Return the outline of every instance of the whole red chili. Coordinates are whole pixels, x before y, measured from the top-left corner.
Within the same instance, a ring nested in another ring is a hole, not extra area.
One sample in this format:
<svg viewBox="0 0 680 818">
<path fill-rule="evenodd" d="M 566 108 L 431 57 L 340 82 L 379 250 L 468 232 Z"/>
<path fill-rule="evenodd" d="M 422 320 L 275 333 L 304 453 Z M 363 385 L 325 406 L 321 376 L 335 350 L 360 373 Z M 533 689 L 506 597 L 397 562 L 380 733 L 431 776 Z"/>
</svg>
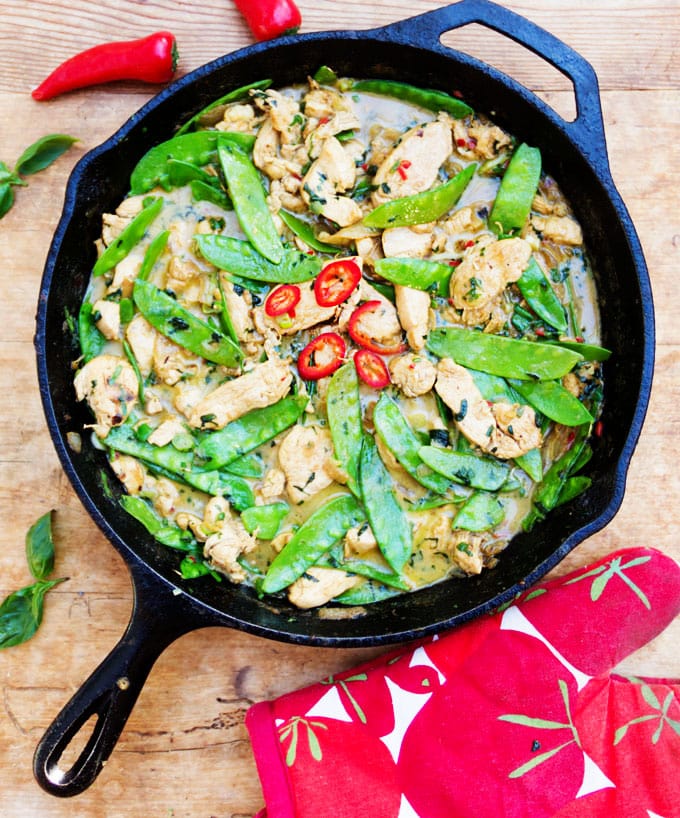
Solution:
<svg viewBox="0 0 680 818">
<path fill-rule="evenodd" d="M 292 0 L 235 0 L 235 4 L 243 15 L 249 27 L 257 40 L 266 40 L 289 33 L 295 33 L 301 24 L 301 15 L 299 9 Z"/>
<path fill-rule="evenodd" d="M 67 60 L 57 67 L 32 93 L 33 98 L 39 101 L 45 101 L 71 90 L 119 80 L 137 80 L 150 83 L 164 83 L 171 79 L 175 71 L 178 58 L 176 39 L 169 31 L 159 31 L 141 39 L 100 44 L 84 51 Z"/>
<path fill-rule="evenodd" d="M 334 332 L 326 332 L 317 336 L 308 343 L 301 352 L 298 358 L 297 365 L 300 376 L 306 380 L 317 380 L 331 374 L 337 370 L 343 362 L 346 350 L 345 342 L 341 336 Z"/>
</svg>

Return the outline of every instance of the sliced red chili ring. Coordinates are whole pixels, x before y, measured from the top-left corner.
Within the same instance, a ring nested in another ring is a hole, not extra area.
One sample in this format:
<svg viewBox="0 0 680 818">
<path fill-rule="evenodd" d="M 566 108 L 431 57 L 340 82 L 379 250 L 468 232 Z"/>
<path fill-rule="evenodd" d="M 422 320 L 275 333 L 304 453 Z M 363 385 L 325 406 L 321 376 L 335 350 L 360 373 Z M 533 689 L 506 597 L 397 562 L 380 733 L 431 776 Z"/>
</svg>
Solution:
<svg viewBox="0 0 680 818">
<path fill-rule="evenodd" d="M 340 367 L 343 362 L 346 350 L 345 340 L 338 334 L 331 331 L 317 336 L 308 343 L 301 352 L 298 358 L 297 365 L 301 377 L 307 380 L 316 380 L 332 374 Z"/>
<path fill-rule="evenodd" d="M 315 280 L 314 289 L 317 302 L 320 306 L 327 307 L 337 306 L 345 301 L 355 289 L 361 279 L 361 268 L 353 258 L 346 258 L 333 261 L 325 265 Z"/>
<path fill-rule="evenodd" d="M 376 353 L 368 349 L 359 349 L 354 356 L 354 361 L 358 376 L 367 384 L 373 388 L 380 389 L 388 385 L 391 381 L 388 369 L 383 359 Z"/>
<path fill-rule="evenodd" d="M 264 306 L 265 312 L 269 317 L 274 317 L 286 314 L 290 314 L 294 318 L 294 309 L 299 302 L 301 297 L 300 287 L 290 284 L 283 284 L 271 291 L 266 300 Z"/>
<path fill-rule="evenodd" d="M 396 344 L 391 346 L 384 346 L 372 339 L 361 326 L 361 321 L 369 314 L 383 308 L 384 304 L 378 300 L 372 300 L 366 302 L 353 311 L 348 323 L 347 332 L 355 343 L 375 353 L 386 355 L 396 354 L 404 351 L 408 348 L 406 344 L 400 341 Z"/>
</svg>

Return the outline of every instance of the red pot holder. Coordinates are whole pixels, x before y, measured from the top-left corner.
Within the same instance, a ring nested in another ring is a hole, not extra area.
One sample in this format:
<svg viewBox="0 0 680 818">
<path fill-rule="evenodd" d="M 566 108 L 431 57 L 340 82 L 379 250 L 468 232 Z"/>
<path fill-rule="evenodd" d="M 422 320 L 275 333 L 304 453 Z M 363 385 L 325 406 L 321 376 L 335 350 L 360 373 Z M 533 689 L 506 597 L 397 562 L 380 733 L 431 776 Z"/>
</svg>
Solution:
<svg viewBox="0 0 680 818">
<path fill-rule="evenodd" d="M 261 818 L 576 818 L 678 818 L 680 814 L 680 681 L 610 675 L 610 669 L 661 632 L 680 611 L 680 568 L 672 559 L 650 548 L 623 549 L 592 565 L 528 591 L 503 609 L 443 635 L 387 656 L 275 700 L 254 705 L 246 717 L 267 806 Z"/>
</svg>

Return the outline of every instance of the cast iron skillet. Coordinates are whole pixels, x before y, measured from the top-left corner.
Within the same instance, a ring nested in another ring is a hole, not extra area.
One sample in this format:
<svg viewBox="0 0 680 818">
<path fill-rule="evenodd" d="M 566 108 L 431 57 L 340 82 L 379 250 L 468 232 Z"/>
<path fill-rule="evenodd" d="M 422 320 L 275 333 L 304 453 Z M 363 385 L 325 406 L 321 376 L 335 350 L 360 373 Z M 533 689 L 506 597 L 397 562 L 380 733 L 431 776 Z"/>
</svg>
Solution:
<svg viewBox="0 0 680 818">
<path fill-rule="evenodd" d="M 42 787 L 58 796 L 79 794 L 93 782 L 116 742 L 154 661 L 173 640 L 194 628 L 221 625 L 288 642 L 324 646 L 376 646 L 416 638 L 459 624 L 504 602 L 552 569 L 572 548 L 610 521 L 621 503 L 628 464 L 641 429 L 651 385 L 654 336 L 652 300 L 645 262 L 635 230 L 610 176 L 596 75 L 588 63 L 563 43 L 525 19 L 486 0 L 467 0 L 376 30 L 311 33 L 254 45 L 220 58 L 177 81 L 144 106 L 114 136 L 80 160 L 68 184 L 64 210 L 49 253 L 40 292 L 35 340 L 41 393 L 49 429 L 64 468 L 84 506 L 128 564 L 134 585 L 134 606 L 126 634 L 56 718 L 35 751 L 34 772 Z M 67 447 L 66 435 L 90 420 L 85 408 L 74 401 L 72 363 L 80 351 L 65 329 L 65 314 L 77 315 L 95 256 L 93 241 L 100 234 L 102 213 L 113 210 L 127 192 L 131 169 L 150 146 L 170 137 L 181 122 L 230 89 L 270 76 L 277 86 L 303 81 L 324 63 L 344 76 L 393 78 L 422 86 L 460 91 L 467 102 L 528 143 L 541 147 L 545 168 L 558 179 L 582 223 L 597 278 L 603 325 L 603 344 L 614 351 L 605 376 L 604 434 L 591 461 L 592 488 L 573 502 L 555 511 L 529 534 L 515 536 L 496 568 L 464 581 L 452 579 L 429 588 L 368 607 L 363 615 L 352 619 L 324 618 L 323 612 L 299 610 L 282 601 L 260 600 L 250 589 L 206 580 L 180 581 L 176 572 L 176 554 L 157 544 L 118 506 L 119 488 L 106 480 L 106 458 L 85 441 L 79 454 Z M 442 33 L 475 21 L 514 39 L 545 59 L 573 81 L 577 107 L 576 121 L 566 122 L 523 86 L 478 60 L 441 45 Z M 58 768 L 59 757 L 92 715 L 97 715 L 94 731 L 70 770 Z"/>
</svg>

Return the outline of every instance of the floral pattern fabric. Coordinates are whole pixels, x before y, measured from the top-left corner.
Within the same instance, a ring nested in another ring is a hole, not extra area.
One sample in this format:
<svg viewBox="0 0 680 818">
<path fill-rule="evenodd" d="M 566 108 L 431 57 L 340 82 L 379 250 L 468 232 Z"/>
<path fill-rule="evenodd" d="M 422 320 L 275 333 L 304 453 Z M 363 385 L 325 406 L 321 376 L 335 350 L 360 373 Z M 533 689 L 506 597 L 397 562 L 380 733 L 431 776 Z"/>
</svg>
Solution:
<svg viewBox="0 0 680 818">
<path fill-rule="evenodd" d="M 624 549 L 572 574 L 529 590 L 503 609 L 450 632 L 272 701 L 255 704 L 246 717 L 267 806 L 261 818 L 564 818 L 680 818 L 680 681 L 611 675 L 611 668 L 660 633 L 680 612 L 680 566 L 653 548 Z"/>
</svg>

